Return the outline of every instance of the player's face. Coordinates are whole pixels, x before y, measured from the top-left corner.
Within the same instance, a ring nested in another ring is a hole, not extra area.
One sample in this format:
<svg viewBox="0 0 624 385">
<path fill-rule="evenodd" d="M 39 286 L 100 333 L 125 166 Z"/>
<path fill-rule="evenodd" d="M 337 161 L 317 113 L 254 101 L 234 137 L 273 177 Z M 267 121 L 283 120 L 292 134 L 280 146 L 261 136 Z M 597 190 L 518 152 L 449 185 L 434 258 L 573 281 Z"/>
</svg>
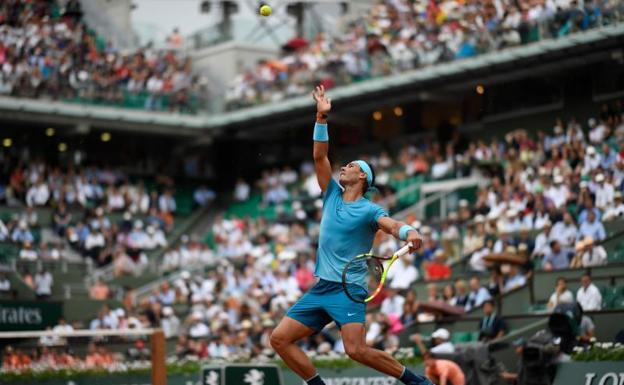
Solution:
<svg viewBox="0 0 624 385">
<path fill-rule="evenodd" d="M 341 168 L 339 176 L 339 180 L 342 185 L 346 185 L 355 184 L 362 178 L 366 178 L 366 174 L 362 172 L 359 165 L 355 162 L 351 162 Z"/>
</svg>

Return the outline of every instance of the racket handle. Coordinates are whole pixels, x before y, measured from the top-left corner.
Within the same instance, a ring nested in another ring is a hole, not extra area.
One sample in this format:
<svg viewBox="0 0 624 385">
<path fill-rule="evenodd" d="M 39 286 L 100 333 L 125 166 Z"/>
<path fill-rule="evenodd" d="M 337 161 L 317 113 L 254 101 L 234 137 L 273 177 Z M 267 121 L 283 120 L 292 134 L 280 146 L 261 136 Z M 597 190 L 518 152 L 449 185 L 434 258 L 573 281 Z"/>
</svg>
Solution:
<svg viewBox="0 0 624 385">
<path fill-rule="evenodd" d="M 409 243 L 403 247 L 396 252 L 397 257 L 401 257 L 409 253 L 410 244 Z"/>
</svg>

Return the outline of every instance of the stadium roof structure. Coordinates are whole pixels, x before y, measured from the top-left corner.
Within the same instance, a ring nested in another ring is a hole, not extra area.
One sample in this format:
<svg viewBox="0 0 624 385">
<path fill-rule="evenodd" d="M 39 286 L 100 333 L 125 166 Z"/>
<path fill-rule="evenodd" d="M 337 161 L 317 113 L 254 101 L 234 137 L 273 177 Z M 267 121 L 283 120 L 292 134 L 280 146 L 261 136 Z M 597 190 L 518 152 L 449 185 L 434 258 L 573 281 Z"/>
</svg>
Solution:
<svg viewBox="0 0 624 385">
<path fill-rule="evenodd" d="M 621 49 L 624 45 L 624 23 L 618 24 L 571 35 L 558 39 L 548 40 L 442 64 L 332 89 L 331 96 L 333 101 L 339 101 L 346 106 L 365 103 L 378 103 L 382 95 L 384 102 L 390 102 L 394 98 L 398 103 L 402 97 L 406 100 L 435 84 L 449 84 L 453 82 L 464 82 L 469 79 L 476 80 L 492 80 L 503 73 L 531 71 L 541 66 L 548 66 L 553 70 L 553 62 L 559 69 L 563 64 L 572 66 L 587 63 L 592 53 L 608 53 L 613 49 Z M 303 112 L 314 109 L 309 96 L 300 96 L 289 100 L 222 113 L 196 116 L 74 104 L 51 101 L 0 97 L 0 120 L 68 124 L 86 124 L 114 129 L 192 136 L 228 129 L 242 129 L 260 124 L 273 125 L 291 118 L 301 117 Z"/>
</svg>

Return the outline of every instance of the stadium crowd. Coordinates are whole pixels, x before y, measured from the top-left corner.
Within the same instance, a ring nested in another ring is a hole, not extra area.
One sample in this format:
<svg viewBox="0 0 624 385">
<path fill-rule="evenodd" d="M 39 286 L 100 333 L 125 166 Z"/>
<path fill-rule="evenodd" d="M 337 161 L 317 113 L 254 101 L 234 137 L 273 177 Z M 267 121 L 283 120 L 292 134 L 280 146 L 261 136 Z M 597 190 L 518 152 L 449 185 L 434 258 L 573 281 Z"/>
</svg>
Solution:
<svg viewBox="0 0 624 385">
<path fill-rule="evenodd" d="M 528 1 L 524 0 L 466 1 L 454 0 L 436 1 L 382 0 L 369 9 L 365 15 L 347 22 L 336 37 L 321 32 L 310 42 L 298 37 L 284 45 L 282 57 L 272 60 L 260 60 L 255 67 L 240 74 L 233 81 L 226 96 L 227 108 L 235 109 L 257 104 L 277 101 L 304 94 L 319 83 L 328 88 L 357 82 L 365 79 L 398 73 L 416 68 L 474 56 L 479 54 L 537 41 L 546 38 L 554 38 L 621 20 L 624 14 L 621 2 L 615 1 Z"/>
<path fill-rule="evenodd" d="M 195 108 L 193 100 L 202 94 L 201 79 L 193 74 L 191 59 L 176 50 L 157 50 L 151 44 L 132 52 L 121 51 L 95 34 L 83 21 L 80 2 L 73 0 L 68 1 L 28 0 L 11 0 L 0 3 L 0 94 L 20 97 L 70 100 L 75 99 L 88 102 L 124 106 L 132 98 L 142 100 L 144 109 L 190 112 Z"/>
<path fill-rule="evenodd" d="M 130 274 L 139 275 L 148 264 L 146 252 L 167 247 L 167 235 L 173 227 L 176 204 L 173 181 L 168 178 L 161 178 L 157 189 L 148 189 L 141 181 L 133 182 L 119 169 L 91 166 L 63 168 L 49 165 L 41 161 L 25 160 L 5 154 L 6 176 L 0 184 L 1 201 L 10 207 L 17 208 L 5 221 L 0 218 L 0 242 L 19 247 L 19 260 L 32 261 L 49 261 L 90 259 L 96 267 L 113 263 L 116 275 Z M 41 223 L 38 212 L 43 208 L 49 208 L 52 223 Z M 31 273 L 25 270 L 21 272 L 25 282 L 37 288 L 37 279 L 33 279 Z"/>
<path fill-rule="evenodd" d="M 603 222 L 620 218 L 624 215 L 621 193 L 624 186 L 624 128 L 621 103 L 603 108 L 597 119 L 590 119 L 585 127 L 572 118 L 565 124 L 559 119 L 551 130 L 533 135 L 520 129 L 488 144 L 480 141 L 467 143 L 464 149 L 453 144 L 443 147 L 435 143 L 405 148 L 395 163 L 401 166 L 403 175 L 421 172 L 431 177 L 435 165 L 447 161 L 446 171 L 437 177 L 478 174 L 491 176 L 489 184 L 477 191 L 475 202 L 460 201 L 458 211 L 426 226 L 413 219 L 424 238 L 423 249 L 399 262 L 402 266 L 392 270 L 388 287 L 372 305 L 382 310 L 368 315 L 367 343 L 391 351 L 399 350 L 397 333 L 412 323 L 435 320 L 438 315 L 421 306 L 424 302 L 440 301 L 468 312 L 478 308 L 484 308 L 484 319 L 474 328 L 482 341 L 499 338 L 507 332 L 503 315 L 496 314 L 494 303 L 501 296 L 524 285 L 536 269 L 551 270 L 588 267 L 606 264 L 608 255 L 600 243 L 606 236 Z M 315 242 L 321 208 L 317 205 L 306 206 L 299 201 L 300 207 L 273 220 L 217 217 L 212 228 L 216 244 L 213 250 L 186 239 L 169 251 L 164 264 L 167 270 L 183 271 L 148 295 L 137 299 L 132 291 L 125 293 L 123 308 L 111 309 L 106 306 L 88 325 L 92 329 L 163 327 L 168 338 L 177 338 L 176 357 L 181 358 L 191 356 L 232 359 L 270 355 L 269 338 L 272 329 L 291 304 L 314 283 Z M 544 311 L 550 311 L 559 303 L 578 301 L 584 310 L 599 310 L 602 305 L 601 293 L 586 274 L 576 294 L 567 291 L 565 280 L 559 281 Z M 305 340 L 304 346 L 310 354 L 333 355 L 344 351 L 340 339 L 335 339 L 330 330 Z M 524 264 L 494 269 L 483 261 L 483 256 L 492 252 L 525 257 Z M 374 246 L 377 253 L 386 254 L 399 246 L 392 237 L 380 236 Z M 408 288 L 419 279 L 428 280 L 426 296 L 421 298 Z M 467 275 L 452 277 L 450 261 L 466 264 Z M 295 180 L 296 189 L 304 190 L 308 174 L 302 172 Z M 257 183 L 261 191 L 269 175 L 278 176 L 280 172 L 270 172 Z M 583 327 L 590 339 L 594 327 L 586 320 Z M 455 278 L 451 284 L 439 284 L 437 280 Z M 448 332 L 441 331 L 442 343 L 449 341 Z M 238 190 L 251 190 L 240 180 Z M 450 245 L 456 245 L 460 252 L 455 255 Z M 298 206 L 291 196 L 288 203 Z M 369 157 L 376 164 L 385 163 Z M 202 268 L 212 266 L 206 274 Z M 423 338 L 413 337 L 416 344 Z"/>
</svg>

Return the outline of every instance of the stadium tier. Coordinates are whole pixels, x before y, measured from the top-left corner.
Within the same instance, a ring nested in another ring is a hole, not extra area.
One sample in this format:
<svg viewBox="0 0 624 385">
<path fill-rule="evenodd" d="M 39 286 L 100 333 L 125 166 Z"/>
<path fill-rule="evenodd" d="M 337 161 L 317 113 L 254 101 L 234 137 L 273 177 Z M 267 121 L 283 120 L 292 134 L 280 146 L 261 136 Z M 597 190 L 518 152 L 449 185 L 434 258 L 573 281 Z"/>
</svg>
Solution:
<svg viewBox="0 0 624 385">
<path fill-rule="evenodd" d="M 168 26 L 166 7 L 176 2 L 82 0 L 9 0 L 0 5 L 0 384 L 95 384 L 104 373 L 109 383 L 299 385 L 301 374 L 280 357 L 282 343 L 274 331 L 287 312 L 317 285 L 325 252 L 321 246 L 330 189 L 324 177 L 344 183 L 336 194 L 349 194 L 348 167 L 359 167 L 357 204 L 369 200 L 401 225 L 391 231 L 371 221 L 372 255 L 389 257 L 403 246 L 406 237 L 416 237 L 419 244 L 389 268 L 386 283 L 367 305 L 362 342 L 400 361 L 408 369 L 400 376 L 374 372 L 344 337 L 344 324 L 333 322 L 296 342 L 317 367 L 326 384 L 409 384 L 411 369 L 441 385 L 440 368 L 453 368 L 453 385 L 501 383 L 560 385 L 570 377 L 599 379 L 605 385 L 623 357 L 624 323 L 624 31 L 622 1 L 407 1 L 286 2 L 274 5 L 271 16 L 260 16 L 254 6 L 234 1 L 197 1 L 197 9 L 220 37 L 189 44 L 204 26 L 189 17 L 188 26 L 146 45 L 122 32 L 147 8 L 158 22 Z M 280 24 L 290 33 L 275 32 L 270 45 L 237 40 L 253 21 L 268 31 Z M 317 116 L 309 93 L 319 84 L 332 100 L 331 111 L 321 111 L 324 100 L 316 88 Z M 343 308 L 332 294 L 324 293 L 327 304 Z M 319 309 L 317 319 L 339 319 Z M 319 165 L 320 154 L 329 150 L 329 160 Z M 337 290 L 341 294 L 353 283 L 344 281 Z M 319 376 L 308 385 L 323 385 Z"/>
</svg>

